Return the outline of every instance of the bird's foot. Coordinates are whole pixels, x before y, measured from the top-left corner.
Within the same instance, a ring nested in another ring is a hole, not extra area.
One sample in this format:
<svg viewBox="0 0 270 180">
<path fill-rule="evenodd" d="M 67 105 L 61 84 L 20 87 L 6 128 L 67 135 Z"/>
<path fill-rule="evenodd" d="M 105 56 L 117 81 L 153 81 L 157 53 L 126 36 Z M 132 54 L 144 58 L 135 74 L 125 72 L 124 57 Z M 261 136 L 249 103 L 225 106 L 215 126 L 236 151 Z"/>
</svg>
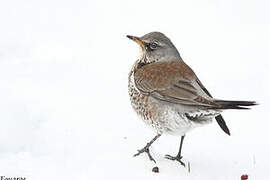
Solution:
<svg viewBox="0 0 270 180">
<path fill-rule="evenodd" d="M 179 163 L 185 167 L 186 166 L 184 162 L 180 159 L 182 159 L 182 156 L 177 156 L 165 155 L 165 158 L 171 160 L 175 161 L 175 160 L 179 162 Z"/>
<path fill-rule="evenodd" d="M 150 144 L 148 143 L 145 147 L 139 150 L 138 149 L 138 153 L 134 154 L 134 158 L 135 157 L 141 154 L 142 153 L 147 153 L 148 157 L 149 157 L 150 161 L 154 161 L 156 163 L 155 159 L 153 158 L 149 151 Z"/>
</svg>

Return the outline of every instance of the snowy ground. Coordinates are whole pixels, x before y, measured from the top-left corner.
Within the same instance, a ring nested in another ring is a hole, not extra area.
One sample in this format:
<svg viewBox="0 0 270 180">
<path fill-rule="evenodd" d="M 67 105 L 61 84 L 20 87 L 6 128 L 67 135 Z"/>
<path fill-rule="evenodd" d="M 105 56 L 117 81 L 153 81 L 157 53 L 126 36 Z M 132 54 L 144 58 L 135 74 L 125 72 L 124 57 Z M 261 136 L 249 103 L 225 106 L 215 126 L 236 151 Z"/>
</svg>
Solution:
<svg viewBox="0 0 270 180">
<path fill-rule="evenodd" d="M 68 179 L 139 179 L 238 180 L 242 174 L 249 174 L 249 179 L 260 180 L 269 179 L 270 151 L 269 113 L 270 41 L 269 2 L 261 0 L 257 1 L 183 1 L 179 2 L 137 1 L 132 2 L 122 1 L 91 1 L 81 0 L 75 1 L 57 0 L 37 1 L 23 0 L 0 1 L 0 176 L 13 177 L 25 177 L 29 180 Z M 225 111 L 224 115 L 232 135 L 228 136 L 221 131 L 216 123 L 197 129 L 187 134 L 183 148 L 184 162 L 190 162 L 191 172 L 174 162 L 164 159 L 163 155 L 177 153 L 180 137 L 162 136 L 153 146 L 152 151 L 157 161 L 156 165 L 148 160 L 145 154 L 136 158 L 132 157 L 136 150 L 143 147 L 154 135 L 133 112 L 129 102 L 127 90 L 127 75 L 132 65 L 139 55 L 139 48 L 124 36 L 128 34 L 139 36 L 154 30 L 162 31 L 169 36 L 178 48 L 184 60 L 193 68 L 204 84 L 215 97 L 226 99 L 245 100 L 256 100 L 261 104 L 248 111 Z M 157 175 L 151 171 L 154 166 L 158 166 L 161 172 Z"/>
</svg>

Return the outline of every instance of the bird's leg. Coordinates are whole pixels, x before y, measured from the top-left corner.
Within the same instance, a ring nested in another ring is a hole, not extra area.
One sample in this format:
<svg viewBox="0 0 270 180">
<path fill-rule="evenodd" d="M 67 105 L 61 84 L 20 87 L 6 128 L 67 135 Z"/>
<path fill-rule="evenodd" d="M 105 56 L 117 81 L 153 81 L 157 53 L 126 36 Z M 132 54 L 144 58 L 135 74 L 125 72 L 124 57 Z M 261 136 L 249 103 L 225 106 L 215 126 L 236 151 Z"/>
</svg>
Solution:
<svg viewBox="0 0 270 180">
<path fill-rule="evenodd" d="M 185 136 L 181 136 L 181 140 L 178 154 L 176 156 L 166 155 L 165 154 L 165 158 L 172 160 L 175 160 L 181 163 L 181 166 L 182 164 L 185 168 L 185 163 L 181 161 L 182 158 L 181 153 L 183 142 Z"/>
<path fill-rule="evenodd" d="M 134 157 L 140 155 L 140 154 L 145 152 L 145 154 L 146 152 L 150 160 L 155 162 L 156 164 L 156 162 L 152 156 L 151 155 L 149 151 L 149 147 L 153 144 L 155 140 L 159 138 L 161 135 L 162 134 L 158 134 L 148 143 L 147 143 L 145 147 L 139 150 L 138 149 L 138 153 L 134 154 Z"/>
</svg>

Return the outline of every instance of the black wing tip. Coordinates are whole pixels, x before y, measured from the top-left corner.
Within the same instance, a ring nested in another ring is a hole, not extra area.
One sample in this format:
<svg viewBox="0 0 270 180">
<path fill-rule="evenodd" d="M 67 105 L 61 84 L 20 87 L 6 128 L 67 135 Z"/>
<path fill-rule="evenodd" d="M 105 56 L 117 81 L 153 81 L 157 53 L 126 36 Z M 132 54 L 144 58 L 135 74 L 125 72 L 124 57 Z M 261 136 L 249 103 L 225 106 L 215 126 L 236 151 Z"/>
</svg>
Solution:
<svg viewBox="0 0 270 180">
<path fill-rule="evenodd" d="M 248 110 L 250 109 L 249 106 L 254 106 L 259 104 L 255 101 L 234 101 L 218 100 L 213 101 L 219 105 L 219 106 L 215 108 L 220 109 L 237 109 Z"/>
<path fill-rule="evenodd" d="M 222 128 L 222 129 L 226 134 L 230 136 L 231 135 L 230 131 L 226 125 L 226 128 Z"/>
<path fill-rule="evenodd" d="M 240 106 L 250 106 L 259 105 L 256 101 L 239 101 Z M 236 102 L 237 102 L 237 101 L 236 100 Z M 243 103 L 243 104 L 242 105 L 242 103 Z"/>
<path fill-rule="evenodd" d="M 253 101 L 253 105 L 260 105 L 257 101 Z"/>
<path fill-rule="evenodd" d="M 229 128 L 227 126 L 225 121 L 222 116 L 223 115 L 219 115 L 215 117 L 216 120 L 221 129 L 228 135 L 230 136 L 231 135 L 230 132 Z"/>
<path fill-rule="evenodd" d="M 224 131 L 227 135 L 231 136 L 231 135 L 230 131 Z"/>
</svg>

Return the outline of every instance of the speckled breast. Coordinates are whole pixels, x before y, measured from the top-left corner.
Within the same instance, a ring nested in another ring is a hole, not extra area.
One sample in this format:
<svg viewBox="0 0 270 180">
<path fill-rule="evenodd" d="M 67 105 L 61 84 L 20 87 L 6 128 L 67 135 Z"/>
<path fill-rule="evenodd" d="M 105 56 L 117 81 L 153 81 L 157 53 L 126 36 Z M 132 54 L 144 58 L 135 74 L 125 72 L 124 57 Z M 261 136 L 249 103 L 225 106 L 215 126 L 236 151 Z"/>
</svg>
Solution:
<svg viewBox="0 0 270 180">
<path fill-rule="evenodd" d="M 149 96 L 144 95 L 136 88 L 134 80 L 134 74 L 133 70 L 132 70 L 129 75 L 128 83 L 128 87 L 131 104 L 136 113 L 142 118 L 145 123 L 149 125 L 155 130 L 158 132 L 160 132 L 162 131 L 160 125 L 157 120 L 159 115 L 158 108 L 158 104 L 154 102 L 153 101 Z"/>
</svg>

